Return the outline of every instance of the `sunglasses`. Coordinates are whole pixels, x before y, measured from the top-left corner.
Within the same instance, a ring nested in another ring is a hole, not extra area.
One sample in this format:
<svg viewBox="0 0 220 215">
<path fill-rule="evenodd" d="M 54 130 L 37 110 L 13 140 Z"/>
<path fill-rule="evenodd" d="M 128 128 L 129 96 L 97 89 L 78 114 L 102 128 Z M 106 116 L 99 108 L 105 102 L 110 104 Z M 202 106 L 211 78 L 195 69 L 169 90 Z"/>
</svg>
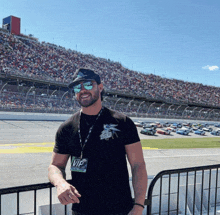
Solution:
<svg viewBox="0 0 220 215">
<path fill-rule="evenodd" d="M 75 93 L 79 93 L 82 89 L 82 84 L 84 88 L 84 89 L 88 90 L 92 90 L 93 86 L 93 82 L 91 81 L 86 81 L 88 82 L 84 82 L 73 87 L 74 94 Z"/>
</svg>

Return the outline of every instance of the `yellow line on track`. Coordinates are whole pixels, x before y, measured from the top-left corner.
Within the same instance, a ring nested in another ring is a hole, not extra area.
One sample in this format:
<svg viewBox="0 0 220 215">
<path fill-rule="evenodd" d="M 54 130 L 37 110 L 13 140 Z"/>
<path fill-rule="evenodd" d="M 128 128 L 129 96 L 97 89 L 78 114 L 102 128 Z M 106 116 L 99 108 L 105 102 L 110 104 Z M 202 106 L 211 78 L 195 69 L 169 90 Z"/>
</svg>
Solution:
<svg viewBox="0 0 220 215">
<path fill-rule="evenodd" d="M 146 147 L 142 147 L 143 150 L 157 150 L 159 148 L 154 148 Z"/>
<path fill-rule="evenodd" d="M 0 154 L 14 154 L 31 153 L 49 153 L 53 151 L 54 143 L 55 142 L 45 142 L 43 143 L 28 143 L 10 144 L 0 144 Z M 143 150 L 155 150 L 159 148 L 142 147 Z"/>
<path fill-rule="evenodd" d="M 0 144 L 0 154 L 9 154 L 32 153 L 46 153 L 51 152 L 53 151 L 54 143 L 50 143 L 52 142 L 48 143 L 30 143 L 22 144 L 24 143 L 14 144 Z"/>
</svg>

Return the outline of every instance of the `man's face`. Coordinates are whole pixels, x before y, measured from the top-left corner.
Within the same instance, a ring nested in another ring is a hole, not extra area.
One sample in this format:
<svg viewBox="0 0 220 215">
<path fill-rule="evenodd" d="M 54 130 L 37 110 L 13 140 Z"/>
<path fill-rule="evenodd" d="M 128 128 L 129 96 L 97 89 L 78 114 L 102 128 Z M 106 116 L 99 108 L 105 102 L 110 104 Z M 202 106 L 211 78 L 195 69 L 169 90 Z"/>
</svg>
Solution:
<svg viewBox="0 0 220 215">
<path fill-rule="evenodd" d="M 84 84 L 84 83 L 88 83 L 86 82 L 82 82 L 80 83 L 81 87 L 81 91 L 78 93 L 76 93 L 76 99 L 82 107 L 88 107 L 94 104 L 100 97 L 100 90 L 96 82 L 95 81 L 91 81 L 92 83 L 92 89 L 85 89 Z"/>
</svg>

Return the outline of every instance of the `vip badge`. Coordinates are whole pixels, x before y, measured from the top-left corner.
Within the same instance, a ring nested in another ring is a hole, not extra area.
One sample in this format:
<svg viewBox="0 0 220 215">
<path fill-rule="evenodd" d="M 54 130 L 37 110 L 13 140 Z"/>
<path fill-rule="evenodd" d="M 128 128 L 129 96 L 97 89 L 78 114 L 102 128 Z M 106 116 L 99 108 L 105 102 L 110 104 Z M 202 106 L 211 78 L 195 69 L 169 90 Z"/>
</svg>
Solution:
<svg viewBox="0 0 220 215">
<path fill-rule="evenodd" d="M 81 158 L 76 157 L 72 157 L 71 170 L 72 171 L 76 172 L 80 172 L 85 173 L 87 169 L 88 161 L 88 159 L 86 158 L 81 159 Z"/>
</svg>

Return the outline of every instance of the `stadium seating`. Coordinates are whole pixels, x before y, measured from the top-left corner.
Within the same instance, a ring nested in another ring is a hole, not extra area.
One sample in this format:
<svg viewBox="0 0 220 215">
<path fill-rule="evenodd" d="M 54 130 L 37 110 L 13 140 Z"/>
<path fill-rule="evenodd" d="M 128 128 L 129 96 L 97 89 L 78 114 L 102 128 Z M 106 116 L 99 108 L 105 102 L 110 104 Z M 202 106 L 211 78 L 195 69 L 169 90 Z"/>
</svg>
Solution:
<svg viewBox="0 0 220 215">
<path fill-rule="evenodd" d="M 85 54 L 49 43 L 43 42 L 39 42 L 30 38 L 8 34 L 0 30 L 0 74 L 7 76 L 14 75 L 35 79 L 58 83 L 67 84 L 72 80 L 73 74 L 76 68 L 85 67 L 89 67 L 97 71 L 100 75 L 106 90 L 129 94 L 135 97 L 142 97 L 160 100 L 164 102 L 175 103 L 195 103 L 202 105 L 207 105 L 216 107 L 220 107 L 220 102 L 219 98 L 220 92 L 220 88 L 212 86 L 207 86 L 197 83 L 191 83 L 180 80 L 163 78 L 153 74 L 145 74 L 125 68 L 120 63 L 111 61 L 112 60 L 96 57 L 89 54 Z M 68 95 L 69 101 L 65 100 L 60 108 L 59 98 L 58 100 L 46 98 L 36 94 L 33 101 L 30 95 L 25 103 L 24 96 L 21 91 L 2 92 L 0 105 L 3 107 L 15 106 L 14 107 L 26 109 L 35 107 L 36 111 L 42 108 L 47 108 L 47 110 L 55 108 L 72 110 L 70 107 L 72 99 Z M 133 104 L 129 107 L 129 111 L 136 112 L 139 104 Z M 142 105 L 139 112 L 146 111 L 146 105 Z M 105 102 L 113 106 L 110 101 Z M 121 106 L 119 110 L 124 109 Z M 1 84 L 1 89 L 4 83 Z"/>
</svg>

